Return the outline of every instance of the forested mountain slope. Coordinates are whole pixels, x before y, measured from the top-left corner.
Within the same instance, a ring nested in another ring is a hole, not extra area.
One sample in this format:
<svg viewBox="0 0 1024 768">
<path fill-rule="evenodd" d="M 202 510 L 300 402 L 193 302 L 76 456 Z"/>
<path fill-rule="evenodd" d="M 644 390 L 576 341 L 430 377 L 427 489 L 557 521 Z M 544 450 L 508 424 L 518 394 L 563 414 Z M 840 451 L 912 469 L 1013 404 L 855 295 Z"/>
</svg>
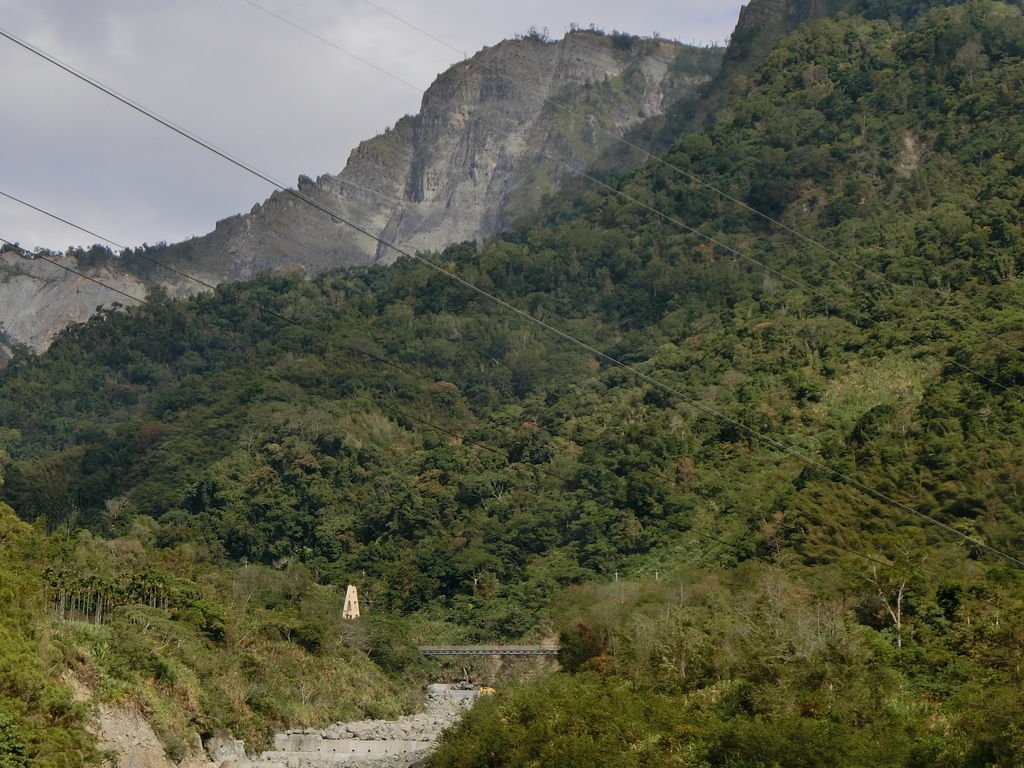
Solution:
<svg viewBox="0 0 1024 768">
<path fill-rule="evenodd" d="M 916 19 L 932 8 L 961 4 L 959 0 L 752 0 L 743 7 L 736 27 L 730 39 L 722 65 L 698 101 L 681 102 L 672 109 L 667 120 L 666 137 L 670 138 L 682 126 L 713 122 L 718 111 L 725 104 L 734 79 L 752 75 L 783 36 L 793 32 L 802 24 L 841 14 L 849 14 L 872 20 L 879 19 L 898 24 L 914 24 Z M 1021 0 L 1009 0 L 1010 4 L 1021 7 Z"/>
<path fill-rule="evenodd" d="M 0 417 L 5 429 L 4 497 L 24 518 L 128 540 L 141 536 L 157 557 L 230 569 L 243 562 L 286 569 L 297 563 L 330 588 L 357 579 L 377 610 L 451 621 L 470 639 L 506 638 L 553 627 L 564 631 L 566 674 L 482 707 L 437 759 L 440 765 L 518 765 L 559 756 L 577 765 L 1015 765 L 1024 757 L 1020 725 L 1024 585 L 1016 562 L 1023 548 L 1024 328 L 1024 148 L 1024 19 L 1010 4 L 977 1 L 932 11 L 910 26 L 855 16 L 805 25 L 776 47 L 753 76 L 740 80 L 711 128 L 682 138 L 663 158 L 618 183 L 622 195 L 589 192 L 556 200 L 545 223 L 504 234 L 484 247 L 456 246 L 436 257 L 448 270 L 645 373 L 647 380 L 569 344 L 416 261 L 314 279 L 275 274 L 181 303 L 161 298 L 65 332 L 44 357 L 18 356 L 0 382 Z M 715 192 L 709 184 L 802 233 L 801 238 Z M 80 560 L 68 568 L 86 578 L 97 566 Z"/>
</svg>

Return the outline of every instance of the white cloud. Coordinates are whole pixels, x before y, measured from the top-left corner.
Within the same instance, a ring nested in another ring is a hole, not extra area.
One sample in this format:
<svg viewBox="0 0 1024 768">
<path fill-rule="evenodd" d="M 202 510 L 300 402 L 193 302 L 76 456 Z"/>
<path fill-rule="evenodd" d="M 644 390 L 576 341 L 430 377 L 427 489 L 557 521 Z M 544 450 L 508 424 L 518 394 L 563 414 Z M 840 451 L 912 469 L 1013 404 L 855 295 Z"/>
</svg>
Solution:
<svg viewBox="0 0 1024 768">
<path fill-rule="evenodd" d="M 418 109 L 420 94 L 239 0 L 0 0 L 0 26 L 290 184 L 298 175 L 340 171 L 353 146 Z M 209 231 L 217 219 L 247 209 L 270 194 L 268 187 L 75 80 L 9 42 L 0 40 L 0 133 L 0 190 L 15 193 L 123 243 L 172 241 Z M 475 0 L 373 0 L 380 5 L 468 54 L 534 26 L 560 37 L 572 22 L 641 34 L 657 33 L 687 42 L 721 41 L 730 33 L 741 3 L 710 0 L 641 0 L 631 3 L 526 0 L 499 4 Z M 359 0 L 257 0 L 263 5 L 423 89 L 460 56 Z M 0 236 L 31 246 L 62 247 L 94 239 L 4 203 L 0 208 Z"/>
</svg>

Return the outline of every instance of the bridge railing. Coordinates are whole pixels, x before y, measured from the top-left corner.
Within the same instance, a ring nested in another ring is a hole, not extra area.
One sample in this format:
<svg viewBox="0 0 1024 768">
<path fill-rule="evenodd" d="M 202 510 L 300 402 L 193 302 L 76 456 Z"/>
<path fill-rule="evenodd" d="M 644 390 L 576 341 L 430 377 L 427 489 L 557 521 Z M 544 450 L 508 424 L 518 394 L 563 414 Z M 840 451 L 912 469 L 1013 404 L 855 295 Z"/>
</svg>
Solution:
<svg viewBox="0 0 1024 768">
<path fill-rule="evenodd" d="M 503 646 L 422 646 L 417 649 L 426 656 L 557 656 L 560 650 L 558 646 L 547 645 L 543 646 L 507 645 Z"/>
</svg>

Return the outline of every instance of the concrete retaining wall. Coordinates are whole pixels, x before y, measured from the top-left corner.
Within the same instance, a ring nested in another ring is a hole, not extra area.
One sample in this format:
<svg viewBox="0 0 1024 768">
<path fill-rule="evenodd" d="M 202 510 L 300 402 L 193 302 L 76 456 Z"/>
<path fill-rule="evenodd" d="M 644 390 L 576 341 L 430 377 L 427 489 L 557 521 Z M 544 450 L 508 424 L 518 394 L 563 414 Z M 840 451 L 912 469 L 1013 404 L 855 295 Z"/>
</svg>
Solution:
<svg viewBox="0 0 1024 768">
<path fill-rule="evenodd" d="M 431 741 L 386 740 L 369 741 L 353 739 L 329 740 L 325 739 L 321 741 L 316 749 L 284 749 L 264 752 L 255 764 L 256 768 L 275 768 L 282 766 L 289 768 L 316 768 L 320 766 L 341 765 L 357 760 L 361 761 L 378 759 L 392 756 L 407 755 L 411 761 L 420 753 L 427 752 L 435 743 Z"/>
</svg>

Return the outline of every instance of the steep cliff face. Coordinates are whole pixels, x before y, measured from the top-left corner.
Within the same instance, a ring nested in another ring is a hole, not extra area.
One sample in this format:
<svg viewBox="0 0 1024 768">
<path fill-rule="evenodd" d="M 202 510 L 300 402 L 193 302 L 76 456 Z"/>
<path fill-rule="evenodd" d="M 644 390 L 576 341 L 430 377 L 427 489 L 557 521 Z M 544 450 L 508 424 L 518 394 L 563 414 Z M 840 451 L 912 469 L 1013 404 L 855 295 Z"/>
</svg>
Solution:
<svg viewBox="0 0 1024 768">
<path fill-rule="evenodd" d="M 711 71 L 696 73 L 675 65 L 678 58 L 693 49 L 668 42 L 575 31 L 556 43 L 530 38 L 502 42 L 441 74 L 423 96 L 420 114 L 401 119 L 393 129 L 356 147 L 340 174 L 299 179 L 298 189 L 334 212 L 406 250 L 437 249 L 453 242 L 484 238 L 499 231 L 518 215 L 529 213 L 575 169 L 589 168 L 614 142 L 612 136 L 664 112 L 667 105 L 694 92 L 710 78 Z M 192 261 L 230 280 L 245 279 L 262 270 L 293 264 L 312 272 L 395 260 L 396 252 L 286 194 L 277 193 L 249 213 L 219 222 L 212 234 L 189 242 Z"/>
<path fill-rule="evenodd" d="M 501 42 L 441 74 L 424 95 L 419 115 L 402 117 L 392 129 L 357 146 L 341 173 L 299 178 L 297 190 L 372 233 L 409 251 L 441 248 L 451 243 L 488 237 L 519 216 L 535 211 L 546 193 L 553 192 L 572 170 L 590 168 L 615 143 L 612 137 L 663 113 L 668 106 L 695 94 L 717 68 L 722 52 L 696 49 L 673 42 L 577 31 L 556 42 L 529 38 Z M 224 219 L 208 234 L 149 254 L 212 283 L 247 279 L 264 270 L 298 267 L 310 273 L 395 260 L 397 253 L 285 193 L 276 193 L 249 213 Z M 0 263 L 0 330 L 10 340 L 44 350 L 62 327 L 88 319 L 98 307 L 127 302 L 94 282 L 53 266 L 5 252 Z M 99 269 L 67 259 L 66 264 L 132 295 L 144 296 L 148 285 L 163 285 L 173 296 L 197 291 L 197 286 L 163 270 L 109 260 Z M 603 164 L 621 170 L 643 158 L 619 155 Z"/>
<path fill-rule="evenodd" d="M 200 285 L 168 273 L 161 274 L 175 279 L 156 280 L 148 278 L 117 259 L 111 258 L 101 264 L 81 263 L 72 256 L 60 254 L 51 258 L 61 266 L 42 259 L 32 259 L 17 249 L 0 250 L 0 367 L 11 357 L 10 343 L 22 344 L 38 351 L 46 349 L 61 330 L 70 325 L 85 322 L 101 309 L 135 304 L 129 296 L 143 301 L 151 286 L 159 283 L 171 297 L 190 295 L 202 290 Z M 209 281 L 210 275 L 196 275 Z M 126 295 L 115 293 L 109 289 L 114 288 Z"/>
<path fill-rule="evenodd" d="M 9 339 L 36 349 L 45 349 L 60 330 L 70 324 L 87 321 L 100 307 L 133 303 L 127 298 L 116 295 L 101 285 L 41 260 L 30 260 L 13 251 L 0 253 L 0 328 Z M 93 277 L 130 295 L 143 298 L 147 290 L 140 279 L 121 271 L 104 268 L 94 271 Z M 68 260 L 68 266 L 74 266 L 72 260 Z"/>
</svg>

